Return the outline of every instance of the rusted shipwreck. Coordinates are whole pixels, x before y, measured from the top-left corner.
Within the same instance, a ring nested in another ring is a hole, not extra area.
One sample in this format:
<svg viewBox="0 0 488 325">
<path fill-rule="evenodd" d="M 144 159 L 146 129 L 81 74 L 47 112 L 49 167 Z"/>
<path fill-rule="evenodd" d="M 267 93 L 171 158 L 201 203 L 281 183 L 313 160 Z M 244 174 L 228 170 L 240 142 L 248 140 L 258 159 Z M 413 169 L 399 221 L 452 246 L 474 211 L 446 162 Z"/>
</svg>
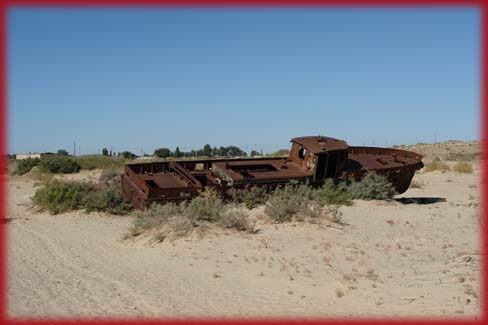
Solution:
<svg viewBox="0 0 488 325">
<path fill-rule="evenodd" d="M 387 148 L 349 146 L 345 141 L 323 136 L 308 136 L 291 139 L 292 146 L 288 157 L 231 159 L 186 160 L 177 161 L 134 163 L 126 164 L 122 178 L 122 189 L 124 197 L 137 208 L 142 209 L 154 202 L 176 202 L 196 197 L 204 187 L 212 187 L 224 195 L 231 189 L 247 189 L 254 186 L 272 188 L 295 180 L 301 182 L 307 181 L 313 186 L 321 185 L 326 179 L 344 180 L 349 179 L 359 180 L 368 172 L 375 172 L 386 177 L 394 186 L 398 193 L 403 193 L 408 189 L 415 172 L 423 167 L 422 156 L 410 151 Z"/>
</svg>

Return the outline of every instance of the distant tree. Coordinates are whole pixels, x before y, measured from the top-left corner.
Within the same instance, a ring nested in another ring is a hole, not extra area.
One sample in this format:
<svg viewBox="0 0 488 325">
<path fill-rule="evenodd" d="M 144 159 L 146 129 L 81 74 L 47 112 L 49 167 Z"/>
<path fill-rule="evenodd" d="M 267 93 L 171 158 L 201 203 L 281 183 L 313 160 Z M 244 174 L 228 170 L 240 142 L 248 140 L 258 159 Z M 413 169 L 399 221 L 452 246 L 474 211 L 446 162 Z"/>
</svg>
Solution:
<svg viewBox="0 0 488 325">
<path fill-rule="evenodd" d="M 178 158 L 183 156 L 183 154 L 180 150 L 178 146 L 177 146 L 174 152 L 174 157 Z"/>
<path fill-rule="evenodd" d="M 137 156 L 131 152 L 129 151 L 124 151 L 119 153 L 119 156 L 121 156 L 125 159 L 135 159 Z"/>
<path fill-rule="evenodd" d="M 261 154 L 257 151 L 255 150 L 252 150 L 250 154 L 251 157 L 258 156 Z"/>
<path fill-rule="evenodd" d="M 202 150 L 202 155 L 205 156 L 212 156 L 212 148 L 209 144 L 205 144 Z"/>
<path fill-rule="evenodd" d="M 239 148 L 235 146 L 230 146 L 226 148 L 229 156 L 233 157 L 242 156 L 246 157 L 247 155 L 247 153 Z"/>
<path fill-rule="evenodd" d="M 217 147 L 214 147 L 212 150 L 213 156 L 219 156 L 220 154 Z"/>
<path fill-rule="evenodd" d="M 109 155 L 108 149 L 107 148 L 103 148 L 102 151 L 102 155 L 107 156 Z"/>
<path fill-rule="evenodd" d="M 170 149 L 166 148 L 159 148 L 154 151 L 154 156 L 161 158 L 165 158 L 170 157 L 172 153 Z"/>
<path fill-rule="evenodd" d="M 228 152 L 226 148 L 222 146 L 217 150 L 219 151 L 219 155 L 224 157 L 228 156 Z"/>
<path fill-rule="evenodd" d="M 66 156 L 70 155 L 69 154 L 66 150 L 62 149 L 60 149 L 57 151 L 57 155 Z"/>
</svg>

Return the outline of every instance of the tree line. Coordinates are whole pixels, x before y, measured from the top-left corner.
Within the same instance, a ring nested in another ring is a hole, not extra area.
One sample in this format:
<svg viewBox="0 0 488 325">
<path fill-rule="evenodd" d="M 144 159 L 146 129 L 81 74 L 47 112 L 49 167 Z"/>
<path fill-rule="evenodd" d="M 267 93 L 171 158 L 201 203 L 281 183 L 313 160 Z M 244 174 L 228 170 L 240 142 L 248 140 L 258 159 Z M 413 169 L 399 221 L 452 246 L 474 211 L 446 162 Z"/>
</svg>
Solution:
<svg viewBox="0 0 488 325">
<path fill-rule="evenodd" d="M 215 157 L 215 156 L 222 157 L 248 157 L 248 153 L 236 146 L 227 146 L 213 147 L 209 144 L 205 144 L 201 149 L 184 152 L 179 149 L 177 146 L 174 151 L 173 151 L 168 148 L 159 148 L 154 151 L 154 156 L 162 158 L 175 157 L 175 158 L 186 157 L 198 156 Z M 257 151 L 253 150 L 250 154 L 251 157 L 259 155 Z"/>
<path fill-rule="evenodd" d="M 261 156 L 264 154 L 253 149 L 248 156 L 247 152 L 236 146 L 227 146 L 213 147 L 209 144 L 205 144 L 201 149 L 183 152 L 177 146 L 174 151 L 168 148 L 159 148 L 154 151 L 153 156 L 160 158 L 167 158 L 172 157 L 176 158 L 187 157 L 249 157 Z M 104 147 L 101 152 L 103 156 L 113 157 L 114 156 L 121 157 L 125 159 L 134 159 L 138 157 L 137 155 L 129 151 L 115 152 Z M 280 156 L 288 154 L 288 150 L 284 149 L 269 155 L 274 156 L 278 155 Z M 59 149 L 55 154 L 62 156 L 69 156 L 69 153 L 64 149 Z M 16 155 L 11 155 L 13 160 Z M 144 154 L 146 157 L 151 155 Z"/>
</svg>

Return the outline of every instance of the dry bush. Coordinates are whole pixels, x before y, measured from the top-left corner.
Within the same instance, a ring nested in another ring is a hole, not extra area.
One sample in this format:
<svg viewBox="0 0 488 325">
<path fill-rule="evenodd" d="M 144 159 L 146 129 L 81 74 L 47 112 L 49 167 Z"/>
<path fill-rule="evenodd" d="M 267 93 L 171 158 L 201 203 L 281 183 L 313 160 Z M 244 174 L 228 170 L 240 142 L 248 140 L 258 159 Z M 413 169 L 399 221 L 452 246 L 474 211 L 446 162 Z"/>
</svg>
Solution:
<svg viewBox="0 0 488 325">
<path fill-rule="evenodd" d="M 147 230 L 151 229 L 158 228 L 168 221 L 171 217 L 183 217 L 184 215 L 182 208 L 180 206 L 173 203 L 168 203 L 163 205 L 157 204 L 153 204 L 147 209 L 143 211 L 139 211 L 139 210 L 135 212 L 135 218 L 129 231 L 132 236 L 137 236 L 143 233 Z"/>
<path fill-rule="evenodd" d="M 430 163 L 429 163 L 424 166 L 424 172 L 441 171 L 443 172 L 450 171 L 450 167 L 448 165 L 437 160 L 435 160 Z"/>
<path fill-rule="evenodd" d="M 255 233 L 256 231 L 254 226 L 248 219 L 248 214 L 242 210 L 236 209 L 230 209 L 224 212 L 220 221 L 221 225 L 228 229 L 233 228 L 240 231 L 244 231 L 250 233 Z"/>
<path fill-rule="evenodd" d="M 191 232 L 193 228 L 193 224 L 187 217 L 183 216 L 178 216 L 176 217 L 172 217 L 168 218 L 167 222 L 162 225 L 163 226 L 158 229 L 158 233 L 154 237 L 155 241 L 161 242 L 166 239 L 173 240 L 185 236 Z"/>
<path fill-rule="evenodd" d="M 466 173 L 470 174 L 473 173 L 473 169 L 471 164 L 467 162 L 458 162 L 453 168 L 454 171 L 460 173 Z"/>
<path fill-rule="evenodd" d="M 208 190 L 203 192 L 197 197 L 188 203 L 184 202 L 179 204 L 169 203 L 163 205 L 159 204 L 154 204 L 144 211 L 137 211 L 132 225 L 129 231 L 128 237 L 138 236 L 146 232 L 155 233 L 154 239 L 157 241 L 162 241 L 167 238 L 171 240 L 187 235 L 196 228 L 205 230 L 212 225 L 252 233 L 256 232 L 253 225 L 248 219 L 248 214 L 232 205 L 225 205 L 221 198 L 213 191 Z"/>
<path fill-rule="evenodd" d="M 449 152 L 446 156 L 446 160 L 451 161 L 473 161 L 478 160 L 480 156 L 480 152 L 470 152 L 466 153 L 462 152 Z"/>
</svg>

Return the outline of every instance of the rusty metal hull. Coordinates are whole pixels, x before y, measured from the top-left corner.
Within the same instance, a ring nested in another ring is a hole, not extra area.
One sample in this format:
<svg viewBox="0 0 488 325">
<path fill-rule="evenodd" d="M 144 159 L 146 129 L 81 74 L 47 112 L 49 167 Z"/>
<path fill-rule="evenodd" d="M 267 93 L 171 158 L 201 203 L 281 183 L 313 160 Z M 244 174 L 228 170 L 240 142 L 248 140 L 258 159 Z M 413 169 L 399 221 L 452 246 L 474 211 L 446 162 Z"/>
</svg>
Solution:
<svg viewBox="0 0 488 325">
<path fill-rule="evenodd" d="M 224 195 L 232 189 L 247 189 L 254 186 L 265 187 L 271 189 L 291 181 L 308 182 L 312 185 L 319 186 L 327 179 L 345 180 L 352 179 L 360 180 L 369 171 L 385 176 L 394 186 L 398 193 L 406 192 L 417 169 L 423 168 L 422 156 L 412 152 L 397 149 L 364 147 L 349 147 L 344 141 L 319 136 L 292 139 L 293 144 L 289 157 L 265 158 L 191 160 L 126 164 L 122 178 L 122 193 L 136 208 L 143 209 L 154 202 L 177 202 L 198 196 L 203 188 L 212 188 Z"/>
<path fill-rule="evenodd" d="M 403 150 L 386 148 L 366 147 L 350 147 L 348 151 L 350 163 L 350 168 L 344 172 L 344 177 L 352 177 L 358 180 L 369 172 L 374 172 L 387 178 L 390 183 L 392 183 L 398 194 L 404 193 L 409 187 L 415 172 L 423 167 L 422 156 L 412 152 Z M 358 170 L 358 163 L 360 166 Z"/>
</svg>

